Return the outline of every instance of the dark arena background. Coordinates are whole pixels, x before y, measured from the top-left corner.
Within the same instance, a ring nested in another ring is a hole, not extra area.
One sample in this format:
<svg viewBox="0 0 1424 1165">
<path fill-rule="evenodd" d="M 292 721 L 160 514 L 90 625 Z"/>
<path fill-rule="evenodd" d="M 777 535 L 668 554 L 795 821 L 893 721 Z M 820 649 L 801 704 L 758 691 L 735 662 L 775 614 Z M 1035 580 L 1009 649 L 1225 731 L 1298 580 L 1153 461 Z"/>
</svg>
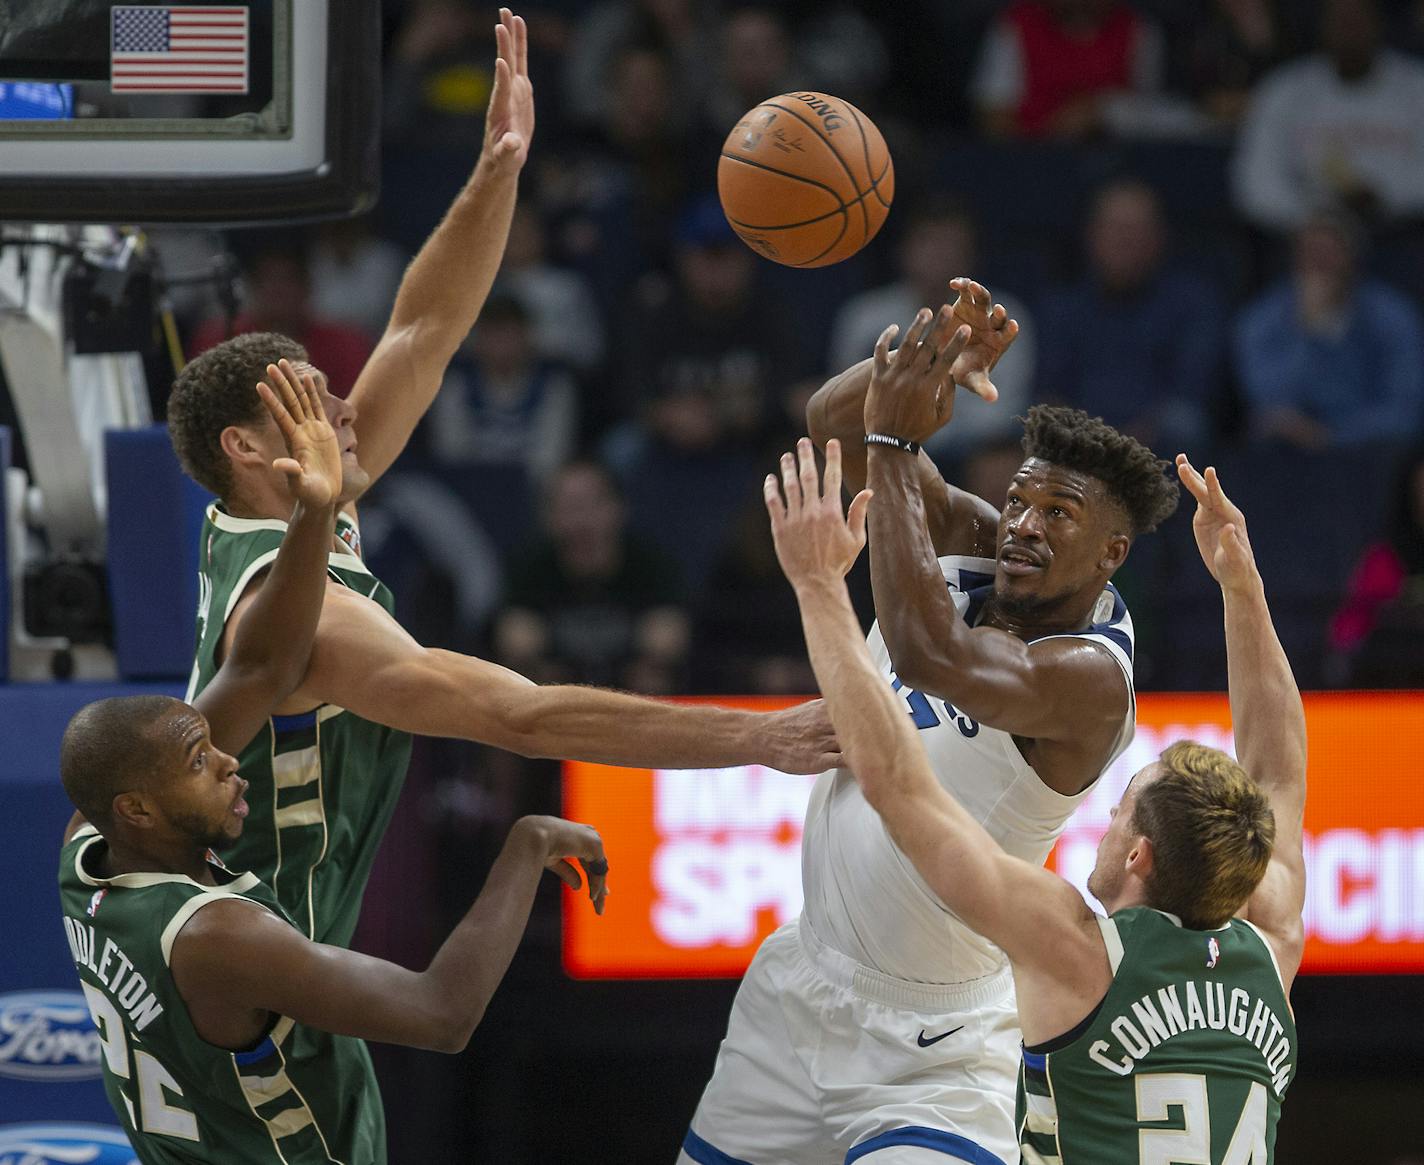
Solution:
<svg viewBox="0 0 1424 1165">
<path fill-rule="evenodd" d="M 1018 416 L 1037 400 L 1077 405 L 1170 455 L 1212 465 L 1246 514 L 1275 619 L 1305 697 L 1311 743 L 1306 964 L 1293 992 L 1301 1049 L 1276 1145 L 1281 1165 L 1424 1165 L 1424 64 L 1424 4 L 1411 0 L 529 0 L 525 17 L 538 120 L 502 268 L 484 309 L 401 460 L 360 503 L 363 552 L 419 642 L 491 658 L 535 679 L 772 709 L 815 693 L 795 603 L 771 550 L 760 480 L 804 429 L 806 400 L 829 376 L 869 355 L 882 328 L 946 300 L 951 277 L 978 278 L 1022 325 L 1021 338 L 996 371 L 1000 403 L 967 402 L 928 448 L 949 480 L 997 503 L 1020 460 Z M 464 0 L 253 0 L 247 10 L 243 92 L 123 93 L 110 2 L 0 4 L 0 869 L 0 1162 L 43 1161 L 36 1128 L 100 1155 L 52 1159 L 129 1162 L 98 1080 L 99 1051 L 59 923 L 53 870 L 69 806 L 58 783 L 58 738 L 78 706 L 112 692 L 184 692 L 192 659 L 201 494 L 178 470 L 161 421 L 182 363 L 240 330 L 294 335 L 344 395 L 382 333 L 404 269 L 472 173 L 492 84 L 497 8 Z M 673 1162 L 713 1062 L 740 974 L 760 939 L 800 909 L 799 837 L 810 779 L 749 769 L 686 773 L 564 765 L 448 740 L 421 739 L 366 896 L 355 948 L 421 969 L 473 899 L 517 816 L 564 813 L 603 830 L 612 870 L 605 918 L 546 878 L 519 954 L 466 1051 L 450 1057 L 373 1044 L 394 1162 Z M 766 96 L 801 90 L 835 93 L 875 120 L 893 156 L 896 194 L 883 231 L 850 259 L 811 271 L 768 263 L 735 237 L 716 199 L 718 153 L 731 125 Z M 1050 865 L 1080 884 L 1126 777 L 1180 735 L 1230 747 L 1220 597 L 1198 561 L 1186 502 L 1115 577 L 1137 624 L 1138 739 L 1070 822 Z M 865 561 L 850 576 L 858 612 L 873 617 Z"/>
</svg>

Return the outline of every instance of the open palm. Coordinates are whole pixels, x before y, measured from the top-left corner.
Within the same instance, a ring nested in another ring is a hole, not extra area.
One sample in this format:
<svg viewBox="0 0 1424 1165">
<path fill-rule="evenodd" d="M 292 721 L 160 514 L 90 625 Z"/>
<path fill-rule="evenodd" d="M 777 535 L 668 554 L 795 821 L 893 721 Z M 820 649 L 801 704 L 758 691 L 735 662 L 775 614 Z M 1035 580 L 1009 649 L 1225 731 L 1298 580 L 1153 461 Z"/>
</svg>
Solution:
<svg viewBox="0 0 1424 1165">
<path fill-rule="evenodd" d="M 527 157 L 534 130 L 535 116 L 532 86 L 528 69 L 528 32 L 524 20 L 505 7 L 499 10 L 500 23 L 496 27 L 497 53 L 494 83 L 487 112 L 484 150 L 498 162 L 513 162 L 521 167 Z"/>
<path fill-rule="evenodd" d="M 258 382 L 257 390 L 283 437 L 289 456 L 275 459 L 272 467 L 285 474 L 294 500 L 316 509 L 327 506 L 339 495 L 342 484 L 341 454 L 335 433 L 325 415 L 316 381 L 310 372 L 299 374 L 286 359 L 275 365 L 267 365 L 267 382 Z"/>
</svg>

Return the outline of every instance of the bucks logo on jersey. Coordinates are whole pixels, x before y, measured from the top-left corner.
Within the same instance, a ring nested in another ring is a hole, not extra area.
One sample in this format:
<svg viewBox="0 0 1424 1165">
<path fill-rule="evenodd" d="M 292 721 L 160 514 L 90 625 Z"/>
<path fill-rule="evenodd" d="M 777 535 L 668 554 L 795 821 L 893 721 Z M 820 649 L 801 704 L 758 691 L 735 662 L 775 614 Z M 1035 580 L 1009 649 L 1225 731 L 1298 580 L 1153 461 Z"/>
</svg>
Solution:
<svg viewBox="0 0 1424 1165">
<path fill-rule="evenodd" d="M 251 871 L 270 887 L 299 926 L 315 941 L 349 946 L 370 868 L 403 784 L 411 748 L 411 737 L 328 704 L 304 715 L 273 718 L 239 756 L 240 773 L 252 784 L 246 796 L 251 809 L 241 838 L 220 855 L 231 869 Z M 201 537 L 196 659 L 187 695 L 189 702 L 217 675 L 225 623 L 250 582 L 273 563 L 287 526 L 278 520 L 233 518 L 216 503 L 209 507 Z M 394 611 L 394 598 L 353 551 L 360 546 L 353 521 L 344 514 L 338 518 L 336 543 L 328 559 L 328 577 Z"/>
<path fill-rule="evenodd" d="M 1270 947 L 1255 928 L 1240 919 L 1210 933 L 1185 929 L 1171 916 L 1139 906 L 1100 921 L 1114 971 L 1113 982 L 1100 1007 L 1076 1030 L 1053 1042 L 1023 1050 L 1017 1113 L 1024 1165 L 1139 1165 L 1146 1162 L 1210 1165 L 1271 1165 L 1281 1102 L 1295 1070 L 1296 1031 Z"/>
</svg>

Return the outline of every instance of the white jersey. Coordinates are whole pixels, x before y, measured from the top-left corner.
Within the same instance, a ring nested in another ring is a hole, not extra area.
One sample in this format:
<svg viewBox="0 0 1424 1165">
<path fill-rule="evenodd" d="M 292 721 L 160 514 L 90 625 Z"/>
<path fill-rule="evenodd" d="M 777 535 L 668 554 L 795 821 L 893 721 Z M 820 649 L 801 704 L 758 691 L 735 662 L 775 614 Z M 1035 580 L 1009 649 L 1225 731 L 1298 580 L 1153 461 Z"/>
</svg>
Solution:
<svg viewBox="0 0 1424 1165">
<path fill-rule="evenodd" d="M 802 918 L 820 941 L 862 965 L 899 980 L 935 984 L 958 983 L 996 973 L 1006 962 L 1001 950 L 957 920 L 896 846 L 848 768 L 825 772 L 816 782 L 808 808 L 802 847 L 804 902 Z M 937 779 L 1009 854 L 1042 865 L 1070 815 L 1090 790 L 1069 797 L 1050 789 L 1025 760 L 1010 733 L 976 722 L 939 697 L 903 688 L 894 671 L 877 623 L 867 639 L 873 659 L 906 701 Z M 1107 767 L 1131 742 L 1135 720 L 1132 674 L 1134 641 L 1131 619 L 1117 589 L 1109 583 L 1095 607 L 1090 628 L 1070 636 L 1096 642 L 1111 654 L 1123 671 L 1129 698 L 1123 724 L 1103 767 Z M 993 583 L 993 560 L 947 556 L 939 560 L 958 614 L 973 626 L 979 619 Z"/>
</svg>

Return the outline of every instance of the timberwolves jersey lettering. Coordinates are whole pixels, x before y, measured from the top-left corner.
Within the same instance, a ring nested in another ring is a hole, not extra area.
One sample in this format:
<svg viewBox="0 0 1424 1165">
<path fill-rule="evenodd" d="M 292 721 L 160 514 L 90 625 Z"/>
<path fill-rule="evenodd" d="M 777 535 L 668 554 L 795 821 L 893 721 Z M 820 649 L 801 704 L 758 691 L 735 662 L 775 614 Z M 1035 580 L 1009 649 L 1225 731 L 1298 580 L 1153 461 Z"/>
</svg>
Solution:
<svg viewBox="0 0 1424 1165">
<path fill-rule="evenodd" d="M 927 983 L 956 983 L 993 974 L 1004 966 L 1003 952 L 957 920 L 898 849 L 848 769 L 836 769 L 820 776 L 809 803 L 803 842 L 804 922 L 822 942 L 861 964 L 898 979 Z M 979 821 L 1006 852 L 1041 865 L 1087 789 L 1070 798 L 1051 789 L 1033 771 L 1010 734 L 977 722 L 938 697 L 904 688 L 896 676 L 877 623 L 868 640 L 873 659 L 905 701 L 938 781 Z M 1109 583 L 1093 611 L 1091 627 L 1072 635 L 1096 643 L 1109 653 L 1122 670 L 1128 696 L 1123 723 L 1104 769 L 1131 743 L 1135 719 L 1132 676 L 1133 636 L 1131 618 L 1118 591 Z M 972 625 L 979 621 L 993 584 L 993 560 L 953 556 L 939 560 L 958 615 Z"/>
</svg>

